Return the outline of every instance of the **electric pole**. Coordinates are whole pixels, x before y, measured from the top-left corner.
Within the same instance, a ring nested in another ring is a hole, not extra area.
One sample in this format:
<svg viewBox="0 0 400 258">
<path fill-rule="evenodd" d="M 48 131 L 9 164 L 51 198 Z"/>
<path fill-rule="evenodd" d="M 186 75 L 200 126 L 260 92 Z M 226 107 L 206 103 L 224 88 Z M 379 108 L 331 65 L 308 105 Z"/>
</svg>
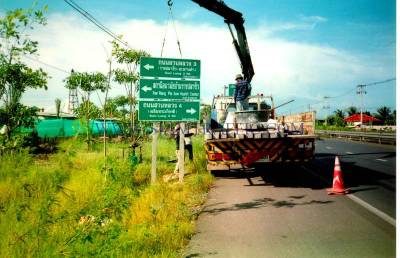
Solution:
<svg viewBox="0 0 400 258">
<path fill-rule="evenodd" d="M 367 93 L 365 89 L 366 87 L 366 85 L 358 85 L 357 88 L 357 94 L 359 94 L 361 98 L 361 102 L 360 113 L 361 119 L 360 117 L 361 126 L 362 128 L 363 122 L 363 112 L 364 106 L 363 95 Z"/>
<path fill-rule="evenodd" d="M 326 111 L 325 126 L 327 126 L 327 120 L 329 112 L 330 107 L 328 101 L 329 97 L 327 96 L 322 97 L 324 98 L 325 103 L 323 107 L 323 109 L 327 110 Z"/>
<path fill-rule="evenodd" d="M 223 87 L 224 88 L 223 93 L 224 98 L 226 95 L 226 91 L 228 88 L 227 84 L 226 86 L 225 84 Z"/>
</svg>

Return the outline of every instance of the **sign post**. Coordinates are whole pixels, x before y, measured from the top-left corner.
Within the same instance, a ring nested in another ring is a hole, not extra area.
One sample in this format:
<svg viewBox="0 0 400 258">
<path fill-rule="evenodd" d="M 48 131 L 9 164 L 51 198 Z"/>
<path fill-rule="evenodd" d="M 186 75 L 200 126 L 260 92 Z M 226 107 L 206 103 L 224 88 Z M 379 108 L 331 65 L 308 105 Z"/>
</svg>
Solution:
<svg viewBox="0 0 400 258">
<path fill-rule="evenodd" d="M 157 123 L 153 123 L 153 130 L 152 149 L 152 157 L 151 176 L 151 184 L 155 184 L 156 182 L 156 171 L 157 153 L 157 148 L 159 129 Z"/>
<path fill-rule="evenodd" d="M 151 121 L 155 122 L 162 121 L 173 121 L 180 122 L 180 129 L 179 134 L 180 138 L 179 145 L 178 163 L 179 173 L 179 182 L 183 183 L 184 171 L 184 144 L 185 122 L 190 121 L 199 121 L 200 115 L 200 60 L 164 58 L 141 57 L 140 64 L 140 77 L 141 75 L 139 90 L 139 113 L 138 117 L 140 121 Z M 156 182 L 156 169 L 158 128 L 154 122 L 154 126 L 152 149 L 152 157 L 151 180 L 153 184 Z"/>
<path fill-rule="evenodd" d="M 179 182 L 182 183 L 183 183 L 184 173 L 184 155 L 185 151 L 184 146 L 184 137 L 185 127 L 185 123 L 181 122 L 180 125 L 180 130 L 179 152 L 179 156 L 178 160 L 179 164 Z"/>
</svg>

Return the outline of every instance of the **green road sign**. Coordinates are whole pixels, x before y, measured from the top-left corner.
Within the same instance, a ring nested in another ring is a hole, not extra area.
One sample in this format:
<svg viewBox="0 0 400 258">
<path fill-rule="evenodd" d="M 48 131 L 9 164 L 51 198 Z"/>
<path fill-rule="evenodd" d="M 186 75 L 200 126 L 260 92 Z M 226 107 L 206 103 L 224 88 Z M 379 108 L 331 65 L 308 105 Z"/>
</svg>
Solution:
<svg viewBox="0 0 400 258">
<path fill-rule="evenodd" d="M 140 90 L 139 95 L 141 99 L 159 99 L 182 100 L 200 100 L 200 81 L 175 80 L 170 80 L 148 79 L 140 79 Z"/>
<path fill-rule="evenodd" d="M 143 77 L 163 77 L 172 78 L 195 79 L 200 79 L 200 60 L 182 59 L 163 58 L 141 57 L 140 64 L 140 75 Z"/>
<path fill-rule="evenodd" d="M 233 96 L 234 95 L 234 91 L 236 87 L 236 85 L 234 84 L 229 84 L 228 91 L 228 96 Z"/>
<path fill-rule="evenodd" d="M 198 101 L 187 102 L 173 101 L 159 101 L 139 100 L 139 120 L 142 121 L 198 121 L 200 114 L 200 102 Z"/>
</svg>

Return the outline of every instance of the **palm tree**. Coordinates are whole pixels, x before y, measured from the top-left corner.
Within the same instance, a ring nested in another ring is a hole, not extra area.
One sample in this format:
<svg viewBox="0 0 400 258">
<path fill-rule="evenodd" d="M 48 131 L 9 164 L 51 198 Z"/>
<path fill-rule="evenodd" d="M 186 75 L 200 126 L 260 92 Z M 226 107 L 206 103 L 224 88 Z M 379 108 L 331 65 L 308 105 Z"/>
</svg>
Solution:
<svg viewBox="0 0 400 258">
<path fill-rule="evenodd" d="M 344 122 L 343 120 L 345 116 L 345 115 L 344 111 L 340 109 L 338 109 L 334 111 L 335 117 L 335 122 L 336 126 L 344 126 Z"/>
<path fill-rule="evenodd" d="M 351 116 L 355 114 L 359 113 L 359 112 L 358 108 L 354 106 L 351 106 L 346 110 L 349 116 Z"/>
<path fill-rule="evenodd" d="M 345 114 L 343 110 L 339 109 L 335 110 L 334 112 L 337 118 L 338 117 L 343 119 L 345 116 Z"/>
<path fill-rule="evenodd" d="M 377 113 L 374 116 L 382 121 L 385 125 L 389 123 L 392 118 L 392 113 L 390 108 L 385 106 L 383 106 L 377 109 Z"/>
</svg>

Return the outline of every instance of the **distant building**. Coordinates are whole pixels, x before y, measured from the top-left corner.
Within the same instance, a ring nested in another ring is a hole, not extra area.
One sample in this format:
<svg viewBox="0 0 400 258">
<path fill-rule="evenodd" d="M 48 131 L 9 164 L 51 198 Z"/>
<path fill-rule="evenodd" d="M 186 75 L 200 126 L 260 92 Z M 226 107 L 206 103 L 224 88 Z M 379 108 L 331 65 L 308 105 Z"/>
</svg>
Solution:
<svg viewBox="0 0 400 258">
<path fill-rule="evenodd" d="M 344 119 L 344 123 L 345 121 L 348 125 L 352 125 L 356 126 L 361 124 L 361 115 L 359 114 L 355 114 L 353 115 L 348 117 Z M 381 123 L 382 121 L 374 117 L 364 114 L 362 114 L 362 123 L 364 124 Z"/>
<path fill-rule="evenodd" d="M 58 118 L 56 113 L 44 112 L 38 112 L 38 119 L 43 120 L 56 119 L 61 118 L 65 119 L 69 119 L 73 120 L 77 118 L 77 116 L 73 114 L 71 114 L 60 112 L 59 116 Z"/>
</svg>

